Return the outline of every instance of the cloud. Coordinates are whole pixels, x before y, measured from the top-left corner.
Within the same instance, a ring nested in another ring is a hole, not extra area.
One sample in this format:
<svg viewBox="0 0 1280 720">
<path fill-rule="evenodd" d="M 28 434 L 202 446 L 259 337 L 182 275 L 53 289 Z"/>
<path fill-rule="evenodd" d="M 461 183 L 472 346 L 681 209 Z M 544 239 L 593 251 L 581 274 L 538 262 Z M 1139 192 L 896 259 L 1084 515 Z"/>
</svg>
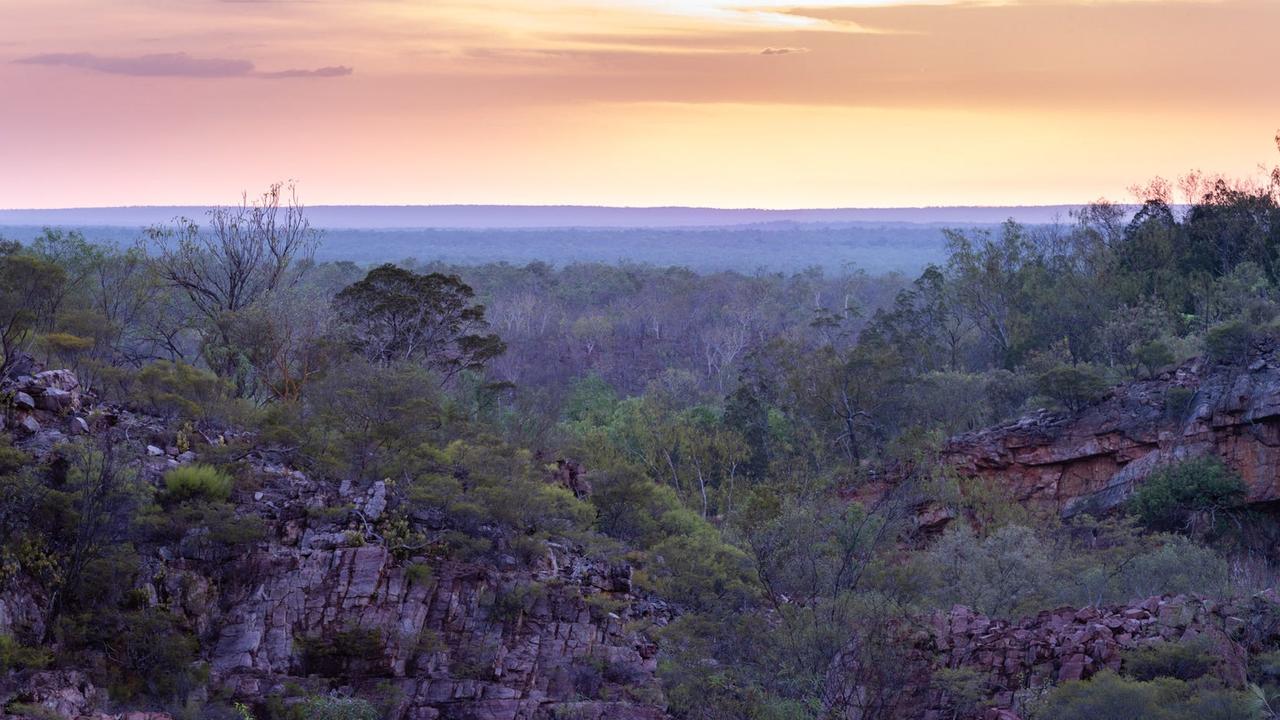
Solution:
<svg viewBox="0 0 1280 720">
<path fill-rule="evenodd" d="M 213 78 L 246 76 L 253 72 L 254 66 L 252 62 L 244 60 L 219 58 L 196 58 L 183 53 L 152 54 L 130 57 L 106 57 L 84 52 L 74 53 L 51 53 L 27 57 L 14 61 L 23 64 L 75 67 L 110 74 L 137 76 L 163 76 Z"/>
<path fill-rule="evenodd" d="M 253 78 L 276 79 L 338 77 L 352 74 L 353 69 L 345 66 L 330 66 L 313 69 L 291 69 L 269 72 L 257 71 L 252 61 L 242 59 L 193 57 L 184 52 L 148 54 L 137 56 L 113 57 L 84 52 L 71 53 L 49 53 L 26 57 L 13 61 L 20 64 L 73 67 L 108 74 L 142 77 L 237 78 Z"/>
<path fill-rule="evenodd" d="M 257 77 L 272 79 L 303 78 L 318 78 L 339 77 L 351 75 L 354 71 L 352 67 L 346 66 L 327 66 L 314 69 L 292 69 L 281 71 L 256 73 Z"/>
<path fill-rule="evenodd" d="M 801 47 L 800 48 L 792 47 L 767 47 L 759 53 L 762 55 L 783 55 L 809 53 L 809 49 Z"/>
</svg>

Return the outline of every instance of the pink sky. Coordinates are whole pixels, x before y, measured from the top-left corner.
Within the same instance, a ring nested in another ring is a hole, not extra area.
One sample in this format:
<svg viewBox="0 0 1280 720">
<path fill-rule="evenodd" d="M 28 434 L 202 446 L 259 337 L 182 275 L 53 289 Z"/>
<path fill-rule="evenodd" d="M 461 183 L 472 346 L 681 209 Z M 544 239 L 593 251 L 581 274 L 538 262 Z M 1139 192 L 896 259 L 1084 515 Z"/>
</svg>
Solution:
<svg viewBox="0 0 1280 720">
<path fill-rule="evenodd" d="M 774 0 L 296 0 L 0 0 L 0 208 L 224 202 L 278 179 L 295 178 L 309 204 L 500 203 L 806 207 L 1081 202 L 1104 195 L 1122 200 L 1131 183 L 1196 168 L 1242 174 L 1276 159 L 1273 137 L 1280 126 L 1280 90 L 1274 34 L 1280 23 L 1280 3 L 1269 0 L 1042 0 L 928 3 L 816 0 L 805 5 Z"/>
</svg>

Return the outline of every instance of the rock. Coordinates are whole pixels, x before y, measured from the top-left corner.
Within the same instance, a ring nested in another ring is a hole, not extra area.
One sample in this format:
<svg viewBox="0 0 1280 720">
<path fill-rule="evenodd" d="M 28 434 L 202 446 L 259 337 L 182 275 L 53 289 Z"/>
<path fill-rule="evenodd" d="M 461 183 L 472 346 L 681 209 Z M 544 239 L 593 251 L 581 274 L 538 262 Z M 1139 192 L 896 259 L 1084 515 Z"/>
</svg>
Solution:
<svg viewBox="0 0 1280 720">
<path fill-rule="evenodd" d="M 78 379 L 73 371 L 66 369 L 60 369 L 41 372 L 34 375 L 34 382 L 42 387 L 71 392 L 79 391 L 80 385 Z"/>
<path fill-rule="evenodd" d="M 1228 686 L 1241 689 L 1247 681 L 1248 651 L 1262 652 L 1280 640 L 1280 629 L 1266 622 L 1242 627 L 1230 634 L 1223 629 L 1241 608 L 1216 604 L 1212 600 L 1183 596 L 1165 596 L 1127 605 L 1107 607 L 1064 608 L 1014 622 L 992 621 L 961 606 L 918 619 L 900 629 L 901 643 L 913 648 L 907 660 L 915 677 L 927 678 L 938 668 L 969 668 L 984 676 L 987 687 L 1002 689 L 988 697 L 994 711 L 1014 711 L 1017 698 L 1038 695 L 1054 684 L 1087 678 L 1105 669 L 1118 670 L 1124 650 L 1154 643 L 1202 639 L 1209 642 L 1218 661 L 1213 673 Z M 894 717 L 954 717 L 954 710 L 924 682 L 901 689 L 913 713 Z M 849 681 L 860 676 L 854 646 L 843 652 L 828 674 L 828 697 L 855 697 L 860 690 Z M 1251 601 L 1258 604 L 1257 617 L 1265 617 L 1262 607 L 1271 607 L 1272 599 L 1261 593 Z"/>
<path fill-rule="evenodd" d="M 197 459 L 197 455 L 193 451 L 187 450 L 177 455 L 176 460 L 180 463 L 184 464 L 193 462 Z"/>
<path fill-rule="evenodd" d="M 17 423 L 17 427 L 23 430 L 29 434 L 35 434 L 40 432 L 42 425 L 31 415 L 29 414 L 22 417 Z"/>
<path fill-rule="evenodd" d="M 38 706 L 54 717 L 75 718 L 91 714 L 99 701 L 105 698 L 83 673 L 76 671 L 49 671 L 35 673 L 28 678 L 23 688 L 3 699 L 3 706 L 20 703 Z"/>
<path fill-rule="evenodd" d="M 943 459 L 964 476 L 983 478 L 1008 488 L 1015 499 L 1055 508 L 1065 515 L 1116 508 L 1155 470 L 1166 464 L 1204 455 L 1216 455 L 1245 479 L 1249 502 L 1264 503 L 1280 500 L 1280 341 L 1271 341 L 1250 361 L 1248 374 L 1238 368 L 1193 360 L 1162 378 L 1131 383 L 1114 389 L 1100 402 L 1075 414 L 1038 413 L 1001 426 L 954 437 L 944 446 Z M 1166 405 L 1177 393 L 1194 393 L 1194 404 L 1185 409 Z"/>
<path fill-rule="evenodd" d="M 89 428 L 87 422 L 79 416 L 71 418 L 69 425 L 69 433 L 74 436 L 79 435 L 84 435 L 89 433 Z"/>
<path fill-rule="evenodd" d="M 34 399 L 26 392 L 19 391 L 14 394 L 13 401 L 14 407 L 19 410 L 32 410 L 36 407 Z"/>
<path fill-rule="evenodd" d="M 36 397 L 36 405 L 38 409 L 52 413 L 62 413 L 77 408 L 79 404 L 78 396 L 69 391 L 50 387 L 45 389 Z"/>
<path fill-rule="evenodd" d="M 385 481 L 376 481 L 368 493 L 368 497 L 363 506 L 363 511 L 367 520 L 371 522 L 375 521 L 381 517 L 387 506 L 387 494 Z"/>
<path fill-rule="evenodd" d="M 151 457 L 159 457 L 164 455 L 164 451 L 160 448 L 156 446 L 152 445 L 146 445 L 146 451 L 147 455 Z"/>
</svg>

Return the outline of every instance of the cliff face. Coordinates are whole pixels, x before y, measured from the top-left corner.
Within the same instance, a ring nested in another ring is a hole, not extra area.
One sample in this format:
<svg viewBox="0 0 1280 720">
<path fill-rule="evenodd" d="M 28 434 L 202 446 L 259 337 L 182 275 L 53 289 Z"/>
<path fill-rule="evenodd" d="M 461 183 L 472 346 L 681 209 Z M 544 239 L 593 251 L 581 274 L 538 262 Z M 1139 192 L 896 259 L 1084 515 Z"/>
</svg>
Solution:
<svg viewBox="0 0 1280 720">
<path fill-rule="evenodd" d="M 1098 403 L 1075 415 L 1040 413 L 1009 424 L 956 437 L 944 448 L 944 460 L 964 475 L 982 478 L 1009 489 L 1016 499 L 1054 507 L 1067 516 L 1085 509 L 1107 509 L 1117 505 L 1158 466 L 1177 460 L 1211 454 L 1219 456 L 1245 479 L 1250 503 L 1264 503 L 1280 499 L 1280 350 L 1274 344 L 1258 348 L 1245 363 L 1218 366 L 1200 358 L 1155 379 L 1117 387 Z"/>
<path fill-rule="evenodd" d="M 256 518 L 265 528 L 265 538 L 235 558 L 200 554 L 179 542 L 139 548 L 143 561 L 141 596 L 200 640 L 199 657 L 209 670 L 203 693 L 261 709 L 264 703 L 333 692 L 375 699 L 394 720 L 658 720 L 665 717 L 663 696 L 655 676 L 657 648 L 639 628 L 667 622 L 665 606 L 633 594 L 630 567 L 593 562 L 571 548 L 551 546 L 543 558 L 521 564 L 513 558 L 468 562 L 426 551 L 396 554 L 325 515 L 324 508 L 355 507 L 364 522 L 375 522 L 387 507 L 384 483 L 362 488 L 320 482 L 296 469 L 249 456 L 254 488 L 233 495 L 238 518 Z M 110 425 L 128 430 L 123 451 L 145 479 L 158 483 L 166 469 L 199 459 L 201 447 L 180 453 L 162 421 L 94 404 L 80 392 L 73 374 L 60 371 L 22 378 L 10 386 L 4 426 L 18 446 L 38 457 L 51 452 L 71 435 L 96 435 Z M 64 718 L 157 720 L 167 715 L 108 712 L 107 692 L 73 670 L 0 674 L 0 708 L 15 703 L 40 706 Z M 7 578 L 0 590 L 0 634 L 37 639 L 45 633 L 47 601 L 38 584 L 19 576 Z"/>
<path fill-rule="evenodd" d="M 1102 670 L 1119 670 L 1122 652 L 1154 643 L 1197 639 L 1208 644 L 1220 660 L 1213 672 L 1231 686 L 1242 687 L 1246 680 L 1247 653 L 1270 647 L 1280 638 L 1280 597 L 1271 592 L 1226 604 L 1189 596 L 1156 597 L 1126 605 L 1083 609 L 1063 608 L 1013 622 L 990 619 L 960 606 L 903 629 L 902 641 L 910 646 L 905 662 L 912 666 L 912 681 L 902 691 L 907 698 L 890 717 L 935 720 L 946 718 L 984 718 L 988 720 L 1017 720 L 1030 703 L 1056 683 L 1087 678 Z M 862 676 L 855 647 L 832 664 L 828 693 L 832 706 L 853 707 L 842 714 L 851 720 L 862 717 L 859 688 L 848 680 Z M 965 703 L 948 688 L 938 671 L 945 669 L 974 670 L 987 703 Z"/>
</svg>

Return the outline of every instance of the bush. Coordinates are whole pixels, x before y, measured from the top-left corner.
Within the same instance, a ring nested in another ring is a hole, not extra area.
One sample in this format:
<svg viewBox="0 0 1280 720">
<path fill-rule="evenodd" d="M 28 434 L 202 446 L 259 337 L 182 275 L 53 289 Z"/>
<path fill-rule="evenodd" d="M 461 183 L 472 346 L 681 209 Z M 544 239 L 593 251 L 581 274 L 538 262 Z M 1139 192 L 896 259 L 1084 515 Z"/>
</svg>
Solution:
<svg viewBox="0 0 1280 720">
<path fill-rule="evenodd" d="M 1241 320 L 1233 320 L 1216 325 L 1207 332 L 1204 338 L 1204 346 L 1207 357 L 1215 362 L 1227 364 L 1242 361 L 1247 355 L 1255 335 L 1253 327 L 1249 324 Z"/>
<path fill-rule="evenodd" d="M 1163 678 L 1147 681 L 1128 680 L 1109 672 L 1101 672 L 1088 681 L 1069 682 L 1057 687 L 1047 695 L 1031 716 L 1035 720 L 1221 720 L 1249 720 L 1256 717 L 1248 697 L 1242 694 L 1218 689 L 1198 690 L 1180 680 Z"/>
<path fill-rule="evenodd" d="M 171 502 L 181 502 L 187 500 L 198 499 L 224 501 L 229 498 L 235 481 L 228 475 L 213 466 L 198 464 L 175 467 L 164 475 L 165 491 L 165 499 Z"/>
<path fill-rule="evenodd" d="M 1111 597 L 1118 601 L 1137 599 L 1162 594 L 1200 593 L 1212 596 L 1228 591 L 1230 582 L 1230 570 L 1226 561 L 1211 549 L 1183 536 L 1168 536 L 1168 540 L 1156 549 L 1134 556 L 1114 577 L 1115 588 Z"/>
<path fill-rule="evenodd" d="M 1212 671 L 1217 659 L 1211 654 L 1208 644 L 1202 641 L 1191 640 L 1183 642 L 1164 642 L 1140 648 L 1125 654 L 1123 658 L 1123 674 L 1139 681 L 1149 681 L 1158 678 L 1170 678 L 1186 681 L 1197 680 Z"/>
<path fill-rule="evenodd" d="M 1137 490 L 1130 501 L 1130 510 L 1149 528 L 1168 531 L 1187 530 L 1198 515 L 1216 527 L 1222 515 L 1241 504 L 1246 497 L 1246 488 L 1240 477 L 1231 471 L 1218 458 L 1202 457 L 1161 468 L 1152 474 Z"/>
<path fill-rule="evenodd" d="M 1168 344 L 1159 340 L 1155 340 L 1141 344 L 1134 352 L 1134 359 L 1145 369 L 1147 376 L 1153 376 L 1161 369 L 1171 364 L 1176 360 L 1173 351 Z"/>
<path fill-rule="evenodd" d="M 1194 389 L 1177 386 L 1172 386 L 1167 389 L 1164 395 L 1164 417 L 1170 421 L 1180 423 L 1186 419 L 1188 414 L 1191 410 L 1197 393 Z"/>
<path fill-rule="evenodd" d="M 9 635 L 0 634 L 0 673 L 6 673 L 11 670 L 17 670 L 46 667 L 52 660 L 52 654 L 47 648 L 25 646 Z"/>
<path fill-rule="evenodd" d="M 1107 388 L 1107 383 L 1102 371 L 1092 365 L 1061 365 L 1042 373 L 1037 380 L 1037 390 L 1071 412 L 1078 412 L 1098 400 Z"/>
<path fill-rule="evenodd" d="M 135 378 L 133 391 L 130 395 L 143 409 L 159 415 L 205 419 L 224 410 L 230 395 L 230 387 L 211 372 L 182 363 L 160 361 L 148 365 L 138 372 Z"/>
<path fill-rule="evenodd" d="M 380 714 L 372 704 L 365 700 L 357 698 L 326 696 L 313 696 L 291 707 L 290 715 L 293 720 L 379 720 Z"/>
<path fill-rule="evenodd" d="M 373 628 L 355 628 L 326 635 L 298 640 L 301 650 L 303 667 L 306 674 L 316 674 L 326 677 L 341 677 L 373 674 L 382 663 L 385 644 L 381 632 Z"/>
</svg>

